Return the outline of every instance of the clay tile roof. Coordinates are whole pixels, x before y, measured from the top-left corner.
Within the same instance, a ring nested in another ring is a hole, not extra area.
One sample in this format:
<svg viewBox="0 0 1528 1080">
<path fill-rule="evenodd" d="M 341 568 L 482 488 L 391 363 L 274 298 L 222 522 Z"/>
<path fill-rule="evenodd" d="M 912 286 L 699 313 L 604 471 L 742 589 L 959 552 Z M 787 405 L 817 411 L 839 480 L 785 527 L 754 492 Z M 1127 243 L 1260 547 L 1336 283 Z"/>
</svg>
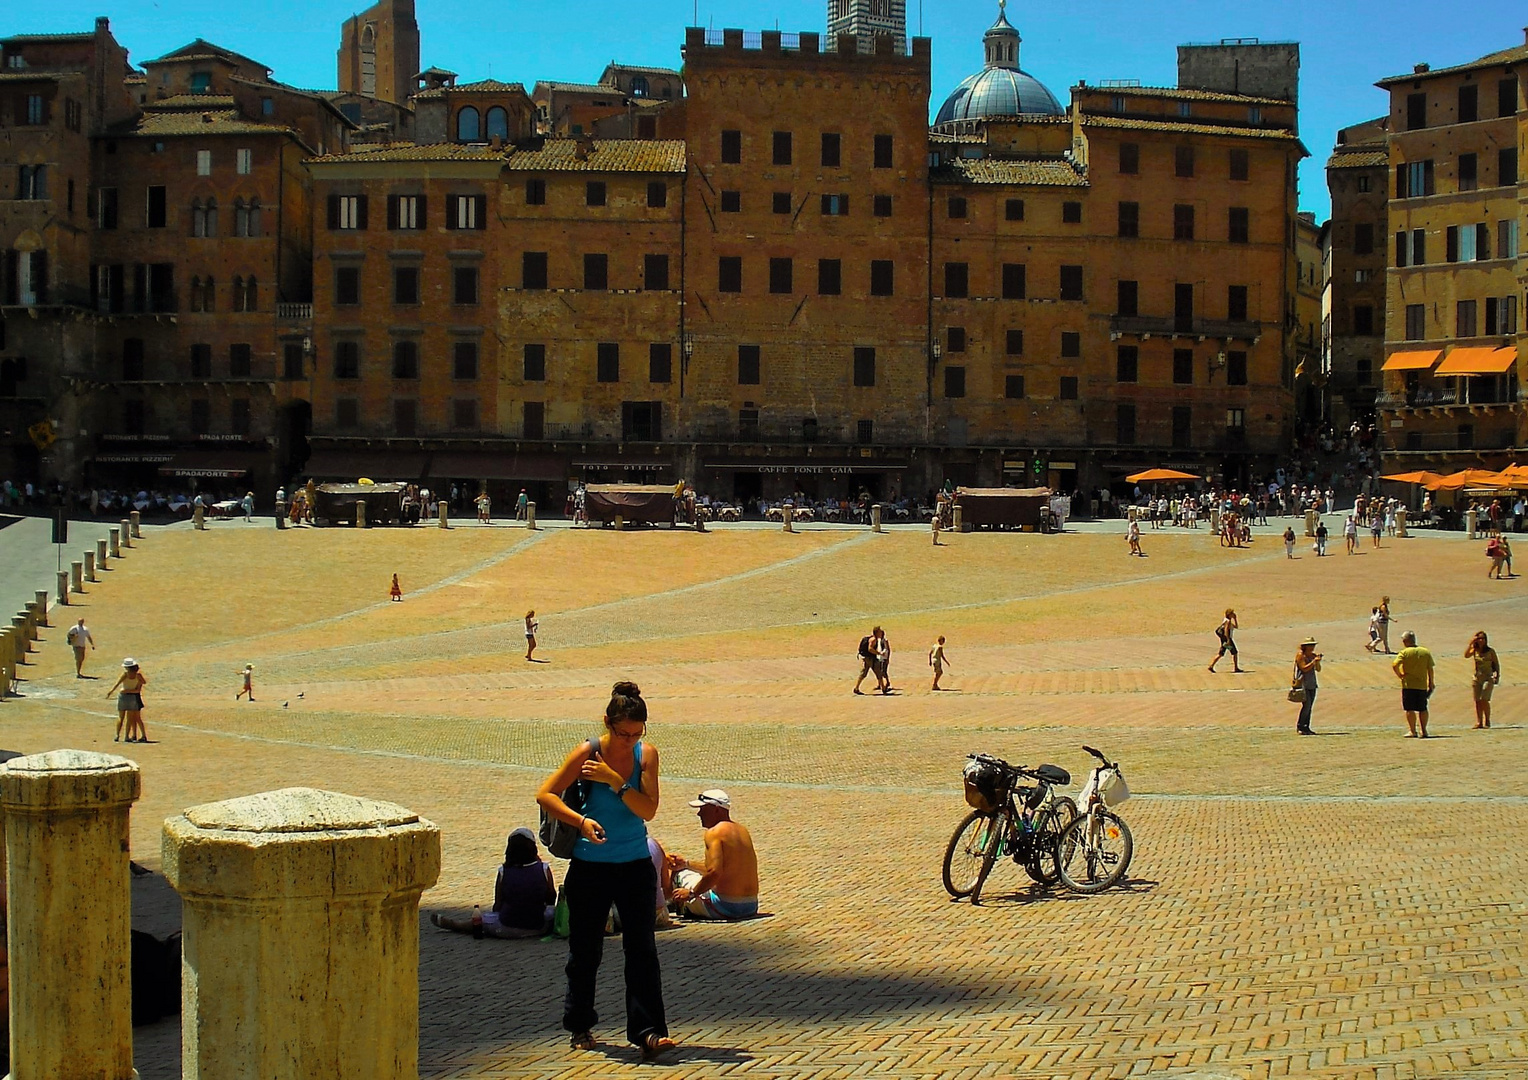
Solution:
<svg viewBox="0 0 1528 1080">
<path fill-rule="evenodd" d="M 1388 153 L 1384 150 L 1333 152 L 1327 163 L 1327 168 L 1364 168 L 1388 166 Z"/>
<path fill-rule="evenodd" d="M 0 82 L 18 82 L 55 81 L 64 76 L 72 74 L 83 74 L 79 72 L 69 72 L 54 70 L 44 70 L 22 69 L 0 71 Z"/>
<path fill-rule="evenodd" d="M 82 41 L 94 39 L 94 31 L 59 33 L 54 34 L 42 33 L 11 35 L 0 39 L 0 44 L 6 44 L 16 42 L 41 41 Z"/>
<path fill-rule="evenodd" d="M 144 61 L 142 66 L 148 67 L 155 64 L 214 59 L 258 68 L 267 72 L 271 70 L 269 66 L 260 61 L 207 41 L 200 37 L 189 44 L 153 60 Z"/>
<path fill-rule="evenodd" d="M 957 133 L 934 130 L 928 136 L 930 144 L 952 145 L 956 144 L 983 145 L 988 141 L 984 132 L 965 132 Z"/>
<path fill-rule="evenodd" d="M 512 83 L 489 79 L 467 83 L 459 83 L 453 86 L 444 86 L 418 92 L 412 96 L 417 100 L 434 100 L 443 98 L 456 93 L 512 93 L 525 94 L 524 86 L 519 83 Z"/>
<path fill-rule="evenodd" d="M 1171 99 L 1248 105 L 1293 106 L 1293 102 L 1281 99 L 1198 89 L 1148 86 L 1081 86 L 1079 90 L 1122 96 L 1154 97 Z"/>
<path fill-rule="evenodd" d="M 506 151 L 479 144 L 442 143 L 430 144 L 397 143 L 380 143 L 353 147 L 348 152 L 307 159 L 311 164 L 415 161 L 486 161 L 503 160 Z"/>
<path fill-rule="evenodd" d="M 1393 76 L 1379 80 L 1376 85 L 1383 88 L 1394 84 L 1430 78 L 1476 68 L 1516 63 L 1528 59 L 1528 44 L 1523 44 L 1483 56 L 1471 62 L 1425 71 Z"/>
<path fill-rule="evenodd" d="M 957 158 L 930 172 L 934 182 L 955 183 L 1029 185 L 1087 187 L 1087 180 L 1084 174 L 1070 162 L 1058 159 L 1004 159 L 991 157 L 976 159 Z"/>
<path fill-rule="evenodd" d="M 515 148 L 507 160 L 507 169 L 523 171 L 633 172 L 646 173 L 683 173 L 685 169 L 685 143 L 681 140 L 593 140 L 591 151 L 583 161 L 577 158 L 580 140 L 547 138 L 540 143 Z"/>
<path fill-rule="evenodd" d="M 247 134 L 252 135 L 292 135 L 291 129 L 283 125 L 253 123 L 242 118 L 233 110 L 186 111 L 182 110 L 148 111 L 134 121 L 119 126 L 112 130 L 113 135 L 150 137 L 167 136 Z"/>
<path fill-rule="evenodd" d="M 1147 130 L 1193 134 L 1215 135 L 1282 140 L 1292 140 L 1296 138 L 1293 132 L 1278 128 L 1247 127 L 1221 124 L 1185 122 L 1092 114 L 1084 114 L 1082 120 L 1083 126 L 1135 130 Z"/>
<path fill-rule="evenodd" d="M 621 91 L 616 87 L 605 84 L 587 84 L 553 81 L 541 81 L 536 84 L 537 91 L 544 87 L 555 92 L 564 93 L 576 93 L 599 94 L 605 96 L 620 95 Z"/>
<path fill-rule="evenodd" d="M 674 76 L 680 75 L 679 70 L 662 67 L 624 64 L 612 62 L 606 66 L 606 72 L 613 71 L 628 72 Z"/>
<path fill-rule="evenodd" d="M 236 105 L 233 96 L 218 95 L 182 94 L 147 101 L 143 107 L 150 110 L 172 110 L 179 109 L 202 110 L 224 110 L 231 109 Z"/>
</svg>

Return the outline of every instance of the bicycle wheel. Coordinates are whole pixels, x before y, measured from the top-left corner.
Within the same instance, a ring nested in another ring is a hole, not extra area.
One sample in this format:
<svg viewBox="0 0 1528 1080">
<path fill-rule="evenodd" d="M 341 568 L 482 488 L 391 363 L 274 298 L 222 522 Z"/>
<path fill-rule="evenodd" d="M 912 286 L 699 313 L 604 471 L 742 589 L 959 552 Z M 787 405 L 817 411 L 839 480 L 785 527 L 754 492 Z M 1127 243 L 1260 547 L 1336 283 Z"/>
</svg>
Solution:
<svg viewBox="0 0 1528 1080">
<path fill-rule="evenodd" d="M 970 894 L 970 901 L 974 906 L 981 902 L 981 891 L 997 860 L 1004 852 L 1007 831 L 1017 827 L 1016 820 L 1010 812 L 1000 811 L 994 815 L 993 824 L 989 831 L 987 847 L 973 888 Z"/>
<path fill-rule="evenodd" d="M 943 865 L 943 883 L 950 895 L 957 899 L 967 897 L 978 888 L 991 866 L 984 866 L 992 835 L 1000 834 L 1001 814 L 973 809 L 961 822 L 948 843 Z"/>
<path fill-rule="evenodd" d="M 1058 842 L 1058 868 L 1061 881 L 1070 890 L 1086 894 L 1098 893 L 1114 885 L 1122 879 L 1133 855 L 1133 840 L 1127 825 L 1117 816 L 1105 810 L 1100 809 L 1077 818 L 1066 827 Z"/>
<path fill-rule="evenodd" d="M 1024 869 L 1035 882 L 1046 885 L 1054 884 L 1059 879 L 1059 840 L 1062 833 L 1077 815 L 1076 804 L 1068 797 L 1060 797 L 1037 821 L 1032 840 L 1032 854 Z"/>
</svg>

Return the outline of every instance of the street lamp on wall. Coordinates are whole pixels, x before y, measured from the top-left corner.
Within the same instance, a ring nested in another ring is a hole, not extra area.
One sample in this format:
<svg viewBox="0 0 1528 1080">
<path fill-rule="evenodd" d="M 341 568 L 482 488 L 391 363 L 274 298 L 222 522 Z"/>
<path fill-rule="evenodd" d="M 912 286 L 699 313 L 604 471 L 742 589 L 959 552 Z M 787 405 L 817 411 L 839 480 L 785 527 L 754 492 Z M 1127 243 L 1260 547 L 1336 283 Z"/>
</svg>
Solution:
<svg viewBox="0 0 1528 1080">
<path fill-rule="evenodd" d="M 681 355 L 680 386 L 680 397 L 684 395 L 687 375 L 689 364 L 694 351 L 694 336 L 686 331 L 681 333 L 680 349 Z"/>
</svg>

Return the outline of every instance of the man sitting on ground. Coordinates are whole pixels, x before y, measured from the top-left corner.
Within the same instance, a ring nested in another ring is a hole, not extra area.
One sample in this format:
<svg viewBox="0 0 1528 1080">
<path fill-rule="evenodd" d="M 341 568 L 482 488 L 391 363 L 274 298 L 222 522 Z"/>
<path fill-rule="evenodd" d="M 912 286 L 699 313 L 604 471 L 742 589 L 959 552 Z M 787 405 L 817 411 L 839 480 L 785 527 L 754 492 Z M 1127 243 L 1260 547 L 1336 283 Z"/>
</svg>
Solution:
<svg viewBox="0 0 1528 1080">
<path fill-rule="evenodd" d="M 680 913 L 699 919 L 734 920 L 749 918 L 758 913 L 758 873 L 756 853 L 749 830 L 730 818 L 731 798 L 724 790 L 712 789 L 703 792 L 688 804 L 696 808 L 703 829 L 706 853 L 704 866 L 697 871 L 683 856 L 668 855 L 669 864 L 674 869 L 672 898 Z"/>
</svg>

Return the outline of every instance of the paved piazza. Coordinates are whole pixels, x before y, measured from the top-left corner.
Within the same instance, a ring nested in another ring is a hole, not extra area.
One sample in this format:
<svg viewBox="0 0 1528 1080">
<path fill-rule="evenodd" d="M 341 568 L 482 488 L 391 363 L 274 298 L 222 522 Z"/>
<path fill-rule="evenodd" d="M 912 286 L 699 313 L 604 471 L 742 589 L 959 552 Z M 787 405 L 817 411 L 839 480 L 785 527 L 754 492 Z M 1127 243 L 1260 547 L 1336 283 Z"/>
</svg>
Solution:
<svg viewBox="0 0 1528 1080">
<path fill-rule="evenodd" d="M 161 821 L 191 804 L 290 785 L 312 785 L 401 802 L 442 826 L 445 870 L 426 911 L 486 906 L 507 831 L 535 821 L 534 786 L 596 722 L 612 680 L 637 679 L 653 709 L 649 737 L 663 752 L 665 799 L 654 832 L 668 848 L 699 855 L 698 828 L 684 801 L 702 787 L 725 786 L 759 842 L 767 918 L 736 926 L 690 925 L 658 936 L 671 1026 L 684 1048 L 656 1071 L 623 1045 L 619 944 L 609 942 L 601 985 L 601 1052 L 575 1054 L 558 1028 L 563 942 L 476 941 L 422 924 L 422 1077 L 944 1077 L 1522 1077 L 1528 1073 L 1524 881 L 1528 879 L 1528 615 L 1523 580 L 1487 581 L 1480 547 L 1450 535 L 1386 541 L 1380 551 L 1287 561 L 1272 534 L 1231 552 L 1206 533 L 1145 532 L 1146 560 L 1127 557 L 1121 528 L 1057 536 L 965 534 L 934 551 L 925 531 L 715 529 L 710 534 L 495 528 L 276 531 L 266 524 L 154 530 L 81 599 L 100 646 L 87 667 L 103 681 L 75 681 L 58 611 L 19 700 L 0 705 L 6 748 L 115 750 L 107 689 L 125 653 L 144 664 L 150 745 L 130 748 L 145 776 L 132 827 L 133 858 L 157 870 Z M 944 843 L 964 811 L 958 771 L 974 749 L 1086 773 L 1085 741 L 1120 759 L 1137 798 L 1122 809 L 1137 838 L 1129 885 L 1092 898 L 1032 890 L 1011 864 L 996 871 L 983 907 L 949 901 L 938 880 Z M 1411 627 L 1440 657 L 1432 741 L 1405 740 L 1394 676 L 1362 647 L 1369 610 L 1384 592 L 1394 603 L 1393 645 Z M 1505 667 L 1492 732 L 1474 732 L 1463 646 L 1476 628 L 1488 629 Z M 1314 632 L 1326 657 L 1312 739 L 1297 738 L 1285 691 L 1296 641 Z M 888 628 L 897 696 L 851 696 L 855 646 L 874 621 Z M 143 1080 L 178 1077 L 179 1019 L 136 1030 Z M 1237 608 L 1246 675 L 1206 672 L 1221 609 Z M 924 654 L 938 633 L 948 636 L 951 693 L 929 694 Z M 537 609 L 547 665 L 525 663 L 520 617 Z M 255 664 L 257 703 L 234 703 L 239 667 Z M 404 604 L 385 602 L 393 571 L 407 590 Z"/>
</svg>

